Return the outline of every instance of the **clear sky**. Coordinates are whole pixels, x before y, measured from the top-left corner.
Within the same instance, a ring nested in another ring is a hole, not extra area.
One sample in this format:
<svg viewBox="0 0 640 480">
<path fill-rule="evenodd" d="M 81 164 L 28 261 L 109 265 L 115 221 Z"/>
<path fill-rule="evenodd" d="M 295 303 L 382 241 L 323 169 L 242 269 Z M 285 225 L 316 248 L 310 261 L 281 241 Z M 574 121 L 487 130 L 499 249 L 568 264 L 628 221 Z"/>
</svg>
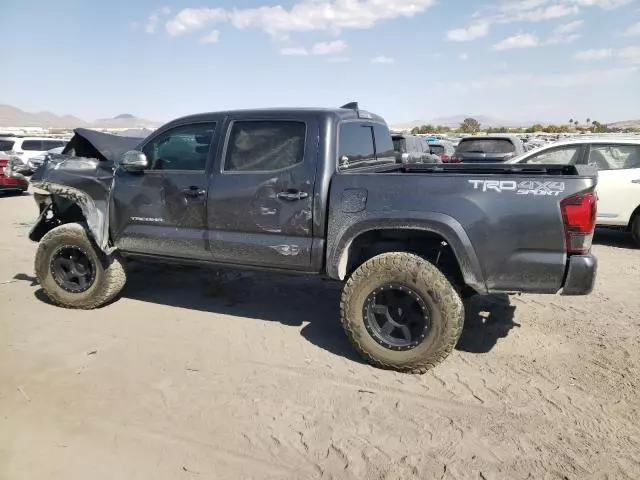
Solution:
<svg viewBox="0 0 640 480">
<path fill-rule="evenodd" d="M 3 45 L 0 102 L 29 111 L 49 110 L 57 114 L 72 114 L 88 120 L 128 113 L 160 121 L 195 112 L 238 108 L 280 106 L 336 106 L 355 100 L 394 123 L 458 114 L 483 114 L 505 119 L 566 122 L 571 117 L 612 121 L 640 118 L 640 0 L 235 0 L 0 0 L 0 36 Z"/>
</svg>

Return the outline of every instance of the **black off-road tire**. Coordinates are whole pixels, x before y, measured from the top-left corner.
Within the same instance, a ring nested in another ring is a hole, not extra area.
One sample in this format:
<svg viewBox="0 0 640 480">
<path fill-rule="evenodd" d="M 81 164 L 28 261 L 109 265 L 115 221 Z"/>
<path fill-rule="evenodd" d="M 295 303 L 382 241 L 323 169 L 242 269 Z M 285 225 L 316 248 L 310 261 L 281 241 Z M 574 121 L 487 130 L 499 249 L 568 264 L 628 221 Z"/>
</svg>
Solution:
<svg viewBox="0 0 640 480">
<path fill-rule="evenodd" d="M 111 301 L 122 289 L 126 282 L 126 273 L 122 263 L 116 255 L 106 255 L 97 248 L 94 243 L 88 236 L 84 227 L 77 223 L 67 223 L 50 230 L 40 241 L 35 258 L 35 273 L 45 294 L 56 304 L 67 308 L 80 309 L 95 309 Z M 95 279 L 88 289 L 79 293 L 73 293 L 62 288 L 53 277 L 51 270 L 52 257 L 57 250 L 65 246 L 72 246 L 81 248 L 91 259 L 95 267 Z"/>
<path fill-rule="evenodd" d="M 633 220 L 631 224 L 631 231 L 635 244 L 639 249 L 640 247 L 640 213 L 639 213 L 635 215 Z"/>
<path fill-rule="evenodd" d="M 367 261 L 355 271 L 344 286 L 341 301 L 341 321 L 348 337 L 357 350 L 368 362 L 377 367 L 418 374 L 424 373 L 444 360 L 453 350 L 461 335 L 464 322 L 464 307 L 460 295 L 441 271 L 431 263 L 416 255 L 402 252 L 381 254 Z M 430 326 L 426 336 L 418 345 L 409 350 L 397 351 L 384 346 L 374 339 L 365 326 L 364 308 L 367 297 L 375 290 L 386 284 L 395 284 L 407 287 L 417 294 L 428 308 L 430 315 Z"/>
</svg>

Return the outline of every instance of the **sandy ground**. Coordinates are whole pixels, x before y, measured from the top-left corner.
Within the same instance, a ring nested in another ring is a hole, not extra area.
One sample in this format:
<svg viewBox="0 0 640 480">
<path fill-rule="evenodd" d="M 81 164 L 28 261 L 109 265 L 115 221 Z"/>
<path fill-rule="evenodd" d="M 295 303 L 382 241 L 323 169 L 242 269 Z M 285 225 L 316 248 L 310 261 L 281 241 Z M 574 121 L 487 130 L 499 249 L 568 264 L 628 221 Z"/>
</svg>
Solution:
<svg viewBox="0 0 640 480">
<path fill-rule="evenodd" d="M 378 370 L 362 363 L 343 336 L 338 319 L 339 287 L 331 282 L 264 275 L 217 274 L 207 271 L 137 266 L 120 300 L 98 311 L 69 311 L 49 305 L 33 279 L 34 245 L 25 237 L 36 213 L 32 197 L 0 197 L 0 479 L 128 479 L 305 479 L 309 478 L 402 479 L 640 478 L 640 341 L 640 250 L 634 250 L 627 235 L 600 231 L 594 250 L 601 261 L 597 289 L 590 297 L 529 296 L 476 298 L 468 307 L 466 329 L 455 353 L 435 371 L 420 377 Z"/>
</svg>

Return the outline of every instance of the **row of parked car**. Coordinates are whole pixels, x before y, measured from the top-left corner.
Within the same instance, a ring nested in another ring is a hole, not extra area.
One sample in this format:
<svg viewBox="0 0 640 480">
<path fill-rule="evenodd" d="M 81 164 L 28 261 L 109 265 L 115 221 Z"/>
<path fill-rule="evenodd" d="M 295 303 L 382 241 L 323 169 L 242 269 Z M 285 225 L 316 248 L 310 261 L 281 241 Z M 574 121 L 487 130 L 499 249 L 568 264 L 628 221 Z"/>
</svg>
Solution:
<svg viewBox="0 0 640 480">
<path fill-rule="evenodd" d="M 636 243 L 640 246 L 640 137 L 611 135 L 580 135 L 553 141 L 544 140 L 528 141 L 516 135 L 472 136 L 462 138 L 457 145 L 442 139 L 430 141 L 421 136 L 395 135 L 394 143 L 401 154 L 401 163 L 501 163 L 531 165 L 545 165 L 554 164 L 595 166 L 598 171 L 598 203 L 597 224 L 601 226 L 621 228 L 631 232 Z"/>
<path fill-rule="evenodd" d="M 516 135 L 490 136 L 471 136 L 458 139 L 452 139 L 433 137 L 427 137 L 419 135 L 395 134 L 393 137 L 395 150 L 401 163 L 427 163 L 498 162 L 503 162 L 523 154 L 527 149 L 523 140 Z"/>
<path fill-rule="evenodd" d="M 61 153 L 69 139 L 47 137 L 21 136 L 10 134 L 0 134 L 0 192 L 25 192 L 28 188 L 28 182 L 24 175 L 31 175 L 45 160 L 46 155 L 50 153 Z"/>
</svg>

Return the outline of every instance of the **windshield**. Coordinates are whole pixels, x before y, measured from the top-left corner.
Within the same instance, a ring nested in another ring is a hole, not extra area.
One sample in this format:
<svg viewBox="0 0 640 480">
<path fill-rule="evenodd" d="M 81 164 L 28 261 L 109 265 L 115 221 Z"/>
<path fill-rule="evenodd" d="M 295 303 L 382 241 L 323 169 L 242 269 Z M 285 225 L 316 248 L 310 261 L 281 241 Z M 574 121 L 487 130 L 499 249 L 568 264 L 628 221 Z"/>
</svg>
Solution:
<svg viewBox="0 0 640 480">
<path fill-rule="evenodd" d="M 13 150 L 13 147 L 15 143 L 13 140 L 10 140 L 0 139 L 0 151 L 9 151 Z"/>
<path fill-rule="evenodd" d="M 457 148 L 457 153 L 474 153 L 497 154 L 505 154 L 515 152 L 515 147 L 511 141 L 507 139 L 472 139 L 461 141 Z"/>
</svg>

